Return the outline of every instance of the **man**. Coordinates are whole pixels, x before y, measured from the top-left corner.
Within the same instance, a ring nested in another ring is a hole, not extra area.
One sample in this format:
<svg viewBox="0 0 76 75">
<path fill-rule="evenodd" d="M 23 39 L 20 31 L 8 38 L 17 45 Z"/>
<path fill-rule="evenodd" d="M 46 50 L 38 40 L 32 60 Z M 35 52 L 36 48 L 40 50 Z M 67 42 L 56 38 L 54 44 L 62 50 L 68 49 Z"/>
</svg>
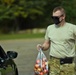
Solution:
<svg viewBox="0 0 76 75">
<path fill-rule="evenodd" d="M 52 18 L 54 22 L 54 24 L 48 26 L 46 32 L 45 36 L 45 40 L 43 44 L 42 45 L 38 44 L 37 47 L 38 51 L 40 47 L 41 48 L 43 49 L 41 50 L 46 50 L 50 49 L 49 56 L 50 54 L 50 59 L 49 63 L 50 69 L 49 75 L 75 75 L 75 65 L 74 61 L 75 53 L 75 47 L 76 31 L 76 26 L 70 23 L 68 23 L 65 21 L 66 13 L 65 15 L 65 10 L 61 7 L 57 7 L 55 8 L 54 8 L 52 16 Z"/>
</svg>

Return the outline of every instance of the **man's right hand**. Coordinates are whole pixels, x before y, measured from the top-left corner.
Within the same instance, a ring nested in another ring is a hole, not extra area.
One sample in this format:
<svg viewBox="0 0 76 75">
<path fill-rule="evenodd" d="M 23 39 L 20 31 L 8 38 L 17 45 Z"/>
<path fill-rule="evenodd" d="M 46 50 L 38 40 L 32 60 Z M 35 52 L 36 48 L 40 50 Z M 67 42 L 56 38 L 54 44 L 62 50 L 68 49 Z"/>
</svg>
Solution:
<svg viewBox="0 0 76 75">
<path fill-rule="evenodd" d="M 42 45 L 40 44 L 37 45 L 37 50 L 38 50 L 42 49 Z"/>
</svg>

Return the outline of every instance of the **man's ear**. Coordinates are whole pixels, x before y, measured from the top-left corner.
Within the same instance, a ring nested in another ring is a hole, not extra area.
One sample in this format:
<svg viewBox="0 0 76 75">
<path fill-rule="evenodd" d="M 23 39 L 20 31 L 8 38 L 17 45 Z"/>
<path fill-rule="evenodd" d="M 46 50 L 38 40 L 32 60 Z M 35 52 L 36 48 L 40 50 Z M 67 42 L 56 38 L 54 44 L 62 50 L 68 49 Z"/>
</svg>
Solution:
<svg viewBox="0 0 76 75">
<path fill-rule="evenodd" d="M 63 15 L 63 19 L 65 19 L 65 15 Z"/>
</svg>

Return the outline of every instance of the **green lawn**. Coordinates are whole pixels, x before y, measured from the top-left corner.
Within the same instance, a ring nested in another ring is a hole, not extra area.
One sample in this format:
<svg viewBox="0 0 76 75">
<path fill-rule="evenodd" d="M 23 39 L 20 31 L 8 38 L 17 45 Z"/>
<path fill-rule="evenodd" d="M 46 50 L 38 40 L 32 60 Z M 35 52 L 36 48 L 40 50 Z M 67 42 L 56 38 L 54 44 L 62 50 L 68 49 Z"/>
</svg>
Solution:
<svg viewBox="0 0 76 75">
<path fill-rule="evenodd" d="M 44 34 L 42 33 L 32 34 L 34 33 L 23 33 L 21 34 L 7 34 L 3 35 L 5 34 L 0 34 L 0 40 L 4 40 L 17 39 L 26 39 L 29 38 L 27 39 L 38 38 L 44 38 Z"/>
</svg>

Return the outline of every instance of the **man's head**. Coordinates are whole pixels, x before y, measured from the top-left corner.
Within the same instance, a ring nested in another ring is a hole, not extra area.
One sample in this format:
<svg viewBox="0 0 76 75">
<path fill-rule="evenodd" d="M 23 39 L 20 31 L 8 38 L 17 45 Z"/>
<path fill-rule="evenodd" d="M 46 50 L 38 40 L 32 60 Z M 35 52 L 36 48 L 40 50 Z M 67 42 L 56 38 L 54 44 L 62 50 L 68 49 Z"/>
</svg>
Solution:
<svg viewBox="0 0 76 75">
<path fill-rule="evenodd" d="M 63 24 L 61 23 L 65 22 L 65 10 L 61 7 L 60 6 L 55 8 L 54 8 L 53 12 L 52 17 L 53 20 L 56 25 Z"/>
</svg>

